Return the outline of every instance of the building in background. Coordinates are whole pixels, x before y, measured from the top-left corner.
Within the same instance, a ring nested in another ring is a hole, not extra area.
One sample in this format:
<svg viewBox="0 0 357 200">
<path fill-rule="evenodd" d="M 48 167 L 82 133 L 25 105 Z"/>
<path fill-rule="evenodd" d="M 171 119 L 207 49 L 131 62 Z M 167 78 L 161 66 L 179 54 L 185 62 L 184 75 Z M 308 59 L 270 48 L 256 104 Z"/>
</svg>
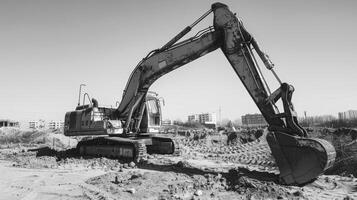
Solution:
<svg viewBox="0 0 357 200">
<path fill-rule="evenodd" d="M 39 121 L 29 121 L 29 128 L 34 129 L 38 129 L 39 127 Z"/>
<path fill-rule="evenodd" d="M 32 120 L 34 121 L 29 121 L 29 128 L 32 129 L 41 129 L 45 128 L 45 121 L 43 120 Z"/>
<path fill-rule="evenodd" d="M 199 122 L 202 124 L 216 124 L 217 122 L 216 118 L 216 114 L 214 113 L 201 113 L 203 114 L 199 114 Z"/>
<path fill-rule="evenodd" d="M 350 110 L 343 112 L 339 112 L 338 115 L 339 120 L 344 120 L 357 119 L 357 110 Z"/>
<path fill-rule="evenodd" d="M 199 123 L 208 127 L 209 128 L 215 128 L 217 123 L 217 120 L 216 113 L 203 113 L 201 114 L 197 114 L 189 115 L 188 118 L 188 122 L 191 123 Z"/>
<path fill-rule="evenodd" d="M 268 125 L 264 118 L 262 114 L 247 114 L 243 116 L 242 117 L 242 125 L 248 127 L 261 127 L 266 126 Z"/>
<path fill-rule="evenodd" d="M 20 126 L 19 122 L 7 119 L 0 119 L 0 128 L 3 127 L 18 127 Z"/>
<path fill-rule="evenodd" d="M 192 114 L 194 115 L 189 115 L 188 118 L 188 122 L 191 123 L 199 122 L 199 115 L 197 114 Z"/>
<path fill-rule="evenodd" d="M 54 130 L 57 129 L 63 129 L 64 125 L 64 122 L 62 121 L 52 121 L 48 123 L 48 129 Z"/>
</svg>

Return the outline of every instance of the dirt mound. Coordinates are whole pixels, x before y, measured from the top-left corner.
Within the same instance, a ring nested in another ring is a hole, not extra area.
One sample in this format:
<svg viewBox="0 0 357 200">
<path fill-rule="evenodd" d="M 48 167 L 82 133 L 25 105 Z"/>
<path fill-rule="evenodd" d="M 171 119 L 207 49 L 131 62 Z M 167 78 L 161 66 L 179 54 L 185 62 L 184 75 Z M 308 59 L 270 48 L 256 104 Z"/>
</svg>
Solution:
<svg viewBox="0 0 357 200">
<path fill-rule="evenodd" d="M 24 130 L 16 128 L 0 128 L 0 145 L 3 147 L 11 147 L 17 144 L 20 144 L 24 146 L 30 146 L 45 145 L 53 147 L 51 148 L 62 149 L 67 148 L 70 146 L 74 147 L 77 143 L 77 140 L 69 137 L 64 136 L 61 131 L 57 130 Z"/>
<path fill-rule="evenodd" d="M 307 199 L 303 195 L 301 191 L 292 191 L 286 186 L 282 186 L 276 183 L 278 181 L 276 177 L 270 177 L 263 173 L 251 172 L 244 169 L 232 169 L 225 176 L 227 179 L 227 184 L 229 187 L 229 189 L 237 192 L 240 194 L 246 195 L 247 199 Z M 262 181 L 261 178 L 268 180 L 270 179 L 270 181 Z M 259 180 L 256 180 L 257 176 L 260 176 Z"/>
<path fill-rule="evenodd" d="M 225 179 L 220 175 L 207 174 L 203 175 L 194 175 L 190 176 L 185 174 L 170 172 L 164 172 L 166 173 L 151 171 L 133 171 L 126 173 L 110 173 L 87 180 L 87 183 L 96 186 L 102 191 L 106 191 L 115 196 L 119 196 L 123 199 L 150 199 L 148 198 L 157 199 L 209 199 L 213 198 L 226 199 L 232 199 L 236 196 L 235 192 L 226 191 L 226 186 L 224 182 Z"/>
<path fill-rule="evenodd" d="M 57 161 L 56 163 L 56 158 L 51 156 L 46 156 L 36 157 L 36 153 L 34 152 L 16 151 L 12 151 L 7 154 L 3 152 L 1 152 L 1 157 L 6 160 L 9 160 L 15 163 L 12 165 L 16 167 L 27 168 L 37 169 L 48 168 L 57 168 L 58 166 Z"/>
<path fill-rule="evenodd" d="M 340 128 L 334 131 L 334 135 L 338 136 L 342 136 L 343 135 L 347 137 L 349 137 L 353 140 L 356 140 L 357 138 L 357 131 L 356 129 L 346 128 Z"/>
<path fill-rule="evenodd" d="M 178 172 L 174 170 L 168 171 L 163 171 L 141 170 L 139 169 L 134 171 L 118 172 L 110 172 L 106 174 L 89 179 L 86 183 L 97 188 L 97 196 L 116 197 L 120 196 L 123 199 L 146 199 L 150 198 L 155 199 L 235 199 L 311 199 L 311 197 L 323 198 L 329 195 L 333 198 L 343 198 L 348 196 L 348 192 L 341 194 L 338 193 L 339 190 L 329 191 L 328 187 L 325 183 L 320 183 L 303 187 L 283 186 L 271 181 L 263 181 L 250 177 L 244 172 L 237 170 L 232 170 L 227 173 L 208 173 L 196 172 L 186 173 L 186 171 Z M 318 192 L 313 191 L 318 187 L 320 188 Z M 326 177 L 330 182 L 333 180 Z"/>
<path fill-rule="evenodd" d="M 45 132 L 39 131 L 27 130 L 29 131 L 19 129 L 11 128 L 0 128 L 0 144 L 22 143 L 26 144 L 33 143 L 43 143 L 43 139 L 42 139 L 46 134 Z"/>
<path fill-rule="evenodd" d="M 32 152 L 36 152 L 36 156 L 38 157 L 49 156 L 53 157 L 57 155 L 57 151 L 46 146 L 46 147 L 37 148 L 33 149 L 29 149 L 28 151 Z"/>
<path fill-rule="evenodd" d="M 71 168 L 80 166 L 85 168 L 94 169 L 112 170 L 119 171 L 125 169 L 136 168 L 136 164 L 134 162 L 130 162 L 119 160 L 105 158 L 81 157 L 78 153 L 77 149 L 73 148 L 64 150 L 57 150 L 47 147 L 40 147 L 42 148 L 29 149 L 27 152 L 23 149 L 10 149 L 0 150 L 0 159 L 9 160 L 13 162 L 15 167 L 30 168 L 38 169 L 43 168 Z"/>
</svg>

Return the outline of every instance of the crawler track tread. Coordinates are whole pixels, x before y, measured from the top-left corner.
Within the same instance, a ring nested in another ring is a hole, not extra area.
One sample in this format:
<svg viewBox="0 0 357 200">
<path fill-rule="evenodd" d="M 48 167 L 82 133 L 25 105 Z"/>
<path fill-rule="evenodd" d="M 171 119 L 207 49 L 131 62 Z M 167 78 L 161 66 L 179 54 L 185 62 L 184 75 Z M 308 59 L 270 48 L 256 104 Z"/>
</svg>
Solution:
<svg viewBox="0 0 357 200">
<path fill-rule="evenodd" d="M 173 142 L 174 148 L 173 156 L 180 156 L 182 153 L 181 149 L 180 140 L 177 138 L 171 138 L 172 142 Z"/>
<path fill-rule="evenodd" d="M 135 158 L 132 159 L 136 161 L 136 162 L 140 162 L 140 161 L 148 159 L 147 158 L 147 151 L 146 146 L 143 142 L 137 141 L 135 144 L 135 148 L 136 154 Z"/>
</svg>

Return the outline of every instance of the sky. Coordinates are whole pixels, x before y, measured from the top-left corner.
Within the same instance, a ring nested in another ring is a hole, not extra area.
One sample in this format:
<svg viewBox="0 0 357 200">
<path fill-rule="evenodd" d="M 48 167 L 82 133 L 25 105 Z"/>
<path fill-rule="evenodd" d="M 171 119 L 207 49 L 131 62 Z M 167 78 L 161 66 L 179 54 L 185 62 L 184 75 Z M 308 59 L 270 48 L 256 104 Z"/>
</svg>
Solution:
<svg viewBox="0 0 357 200">
<path fill-rule="evenodd" d="M 0 0 L 0 118 L 22 121 L 43 119 L 48 120 L 63 120 L 65 112 L 73 110 L 77 104 L 79 84 L 87 84 L 82 90 L 98 100 L 100 105 L 115 106 L 115 102 L 121 99 L 123 90 L 131 72 L 140 60 L 146 56 L 149 51 L 161 47 L 184 28 L 192 23 L 210 8 L 215 1 L 189 0 L 176 1 L 164 0 L 139 1 L 103 0 L 60 0 Z M 292 84 L 296 90 L 292 98 L 295 108 L 301 117 L 306 110 L 308 116 L 331 114 L 337 116 L 338 112 L 357 108 L 357 70 L 354 58 L 357 53 L 357 1 L 307 0 L 296 1 L 278 0 L 273 1 L 257 0 L 229 0 L 221 2 L 228 5 L 231 11 L 241 18 L 247 30 L 253 35 L 275 64 L 275 70 L 283 81 Z M 152 85 L 151 89 L 164 98 L 163 119 L 186 119 L 189 114 L 221 111 L 221 118 L 240 119 L 243 114 L 260 112 L 220 50 L 216 50 L 162 77 Z M 188 34 L 187 38 L 202 29 L 212 25 L 212 13 Z M 265 68 L 261 65 L 273 90 L 278 87 L 277 82 Z"/>
</svg>

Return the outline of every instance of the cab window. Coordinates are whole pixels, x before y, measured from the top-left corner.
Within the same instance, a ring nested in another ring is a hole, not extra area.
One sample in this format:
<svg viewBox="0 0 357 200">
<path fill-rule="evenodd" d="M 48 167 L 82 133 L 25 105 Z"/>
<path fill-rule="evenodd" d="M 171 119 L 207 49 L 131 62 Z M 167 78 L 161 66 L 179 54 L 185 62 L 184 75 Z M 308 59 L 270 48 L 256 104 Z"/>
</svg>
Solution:
<svg viewBox="0 0 357 200">
<path fill-rule="evenodd" d="M 150 113 L 154 114 L 158 114 L 159 112 L 159 110 L 157 104 L 155 100 L 151 100 L 147 102 L 148 109 Z"/>
</svg>

